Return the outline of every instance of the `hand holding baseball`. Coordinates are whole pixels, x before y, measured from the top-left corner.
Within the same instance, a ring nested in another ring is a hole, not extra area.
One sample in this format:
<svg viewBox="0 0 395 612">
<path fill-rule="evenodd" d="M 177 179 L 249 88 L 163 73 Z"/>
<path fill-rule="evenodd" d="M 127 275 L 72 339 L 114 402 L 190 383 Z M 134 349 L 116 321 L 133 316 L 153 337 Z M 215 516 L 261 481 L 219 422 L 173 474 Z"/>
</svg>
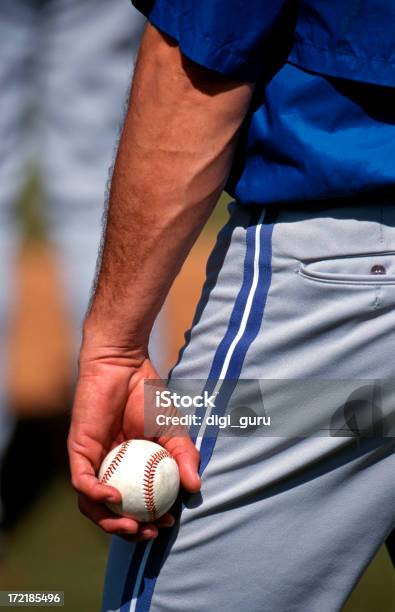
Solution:
<svg viewBox="0 0 395 612">
<path fill-rule="evenodd" d="M 121 535 L 129 539 L 137 540 L 155 538 L 158 533 L 158 527 L 170 527 L 174 522 L 174 518 L 166 513 L 158 519 L 152 514 L 148 522 L 140 522 L 130 516 L 118 515 L 111 511 L 106 504 L 116 508 L 122 503 L 121 491 L 112 485 L 110 478 L 105 485 L 98 477 L 99 470 L 106 456 L 117 446 L 127 441 L 144 438 L 144 380 L 160 378 L 148 358 L 131 351 L 115 351 L 109 356 L 108 350 L 95 348 L 95 351 L 83 349 L 80 360 L 80 370 L 76 392 L 68 444 L 72 481 L 79 496 L 80 511 L 108 533 Z M 183 436 L 154 440 L 173 457 L 178 467 L 181 486 L 188 492 L 197 492 L 200 488 L 200 479 L 198 474 L 199 454 L 189 437 Z"/>
<path fill-rule="evenodd" d="M 106 503 L 114 513 L 144 522 L 155 521 L 164 515 L 175 503 L 179 490 L 179 474 L 177 463 L 166 449 L 155 443 L 147 440 L 135 439 L 124 442 L 112 449 L 105 458 L 100 468 L 98 476 L 101 483 L 115 487 L 121 494 L 122 499 L 120 503 Z"/>
</svg>

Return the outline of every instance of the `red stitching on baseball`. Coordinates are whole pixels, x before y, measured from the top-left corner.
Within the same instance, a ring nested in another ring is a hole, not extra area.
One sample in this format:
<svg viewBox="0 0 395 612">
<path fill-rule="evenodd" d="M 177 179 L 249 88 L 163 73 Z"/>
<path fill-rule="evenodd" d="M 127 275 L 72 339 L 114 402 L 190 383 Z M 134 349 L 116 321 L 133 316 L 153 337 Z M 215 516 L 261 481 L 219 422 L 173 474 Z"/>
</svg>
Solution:
<svg viewBox="0 0 395 612">
<path fill-rule="evenodd" d="M 146 463 L 143 480 L 143 486 L 145 503 L 147 510 L 151 516 L 151 520 L 155 520 L 157 515 L 157 510 L 155 505 L 154 492 L 154 479 L 156 470 L 159 463 L 166 458 L 172 458 L 170 454 L 164 449 L 156 451 L 149 457 Z"/>
<path fill-rule="evenodd" d="M 118 451 L 113 459 L 105 471 L 102 477 L 100 482 L 103 484 L 107 484 L 111 477 L 114 473 L 125 455 L 129 445 L 130 441 L 125 441 L 120 447 Z"/>
</svg>

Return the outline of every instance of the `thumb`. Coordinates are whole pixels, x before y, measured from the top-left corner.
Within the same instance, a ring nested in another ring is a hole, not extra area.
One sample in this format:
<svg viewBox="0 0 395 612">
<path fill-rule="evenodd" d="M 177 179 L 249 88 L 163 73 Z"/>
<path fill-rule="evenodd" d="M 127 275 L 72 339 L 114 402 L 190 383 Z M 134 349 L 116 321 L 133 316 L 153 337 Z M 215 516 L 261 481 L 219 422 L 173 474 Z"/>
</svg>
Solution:
<svg viewBox="0 0 395 612">
<path fill-rule="evenodd" d="M 200 454 L 188 436 L 182 436 L 184 437 L 171 438 L 167 440 L 163 445 L 173 457 L 176 461 L 179 469 L 181 484 L 188 492 L 195 493 L 199 491 L 201 487 L 201 480 L 198 471 L 200 459 Z"/>
</svg>

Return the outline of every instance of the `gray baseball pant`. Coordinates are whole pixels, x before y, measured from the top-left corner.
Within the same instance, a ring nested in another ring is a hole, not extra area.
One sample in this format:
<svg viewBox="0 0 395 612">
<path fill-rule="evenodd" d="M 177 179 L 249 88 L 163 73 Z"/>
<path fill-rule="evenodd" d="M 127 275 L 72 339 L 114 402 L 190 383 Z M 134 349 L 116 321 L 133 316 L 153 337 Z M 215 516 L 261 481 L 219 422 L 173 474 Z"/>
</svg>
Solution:
<svg viewBox="0 0 395 612">
<path fill-rule="evenodd" d="M 281 435 L 217 436 L 201 427 L 195 439 L 201 450 L 202 492 L 185 499 L 177 525 L 170 531 L 163 530 L 156 541 L 132 545 L 115 536 L 111 547 L 102 610 L 177 612 L 213 610 L 267 612 L 331 612 L 340 610 L 370 561 L 395 525 L 395 438 L 385 433 L 355 437 L 352 422 L 347 433 L 301 436 Z M 232 207 L 230 219 L 221 232 L 208 264 L 207 278 L 193 325 L 171 379 L 242 380 L 325 381 L 343 390 L 342 381 L 387 381 L 394 378 L 395 284 L 395 207 L 392 203 L 379 204 L 372 199 L 370 204 L 331 207 L 331 203 L 278 210 Z M 294 401 L 281 408 L 292 417 Z"/>
</svg>

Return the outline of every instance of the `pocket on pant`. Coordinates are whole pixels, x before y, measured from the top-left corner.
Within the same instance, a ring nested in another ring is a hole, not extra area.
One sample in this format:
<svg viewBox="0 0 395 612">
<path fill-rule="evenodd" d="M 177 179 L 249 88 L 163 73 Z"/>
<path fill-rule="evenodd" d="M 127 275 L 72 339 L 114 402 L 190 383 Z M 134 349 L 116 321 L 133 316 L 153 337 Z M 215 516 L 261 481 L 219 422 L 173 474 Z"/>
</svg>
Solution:
<svg viewBox="0 0 395 612">
<path fill-rule="evenodd" d="M 370 285 L 395 284 L 395 251 L 385 252 L 332 257 L 324 259 L 304 261 L 299 262 L 298 273 L 303 277 L 315 282 L 328 283 L 335 283 L 357 285 Z"/>
</svg>

